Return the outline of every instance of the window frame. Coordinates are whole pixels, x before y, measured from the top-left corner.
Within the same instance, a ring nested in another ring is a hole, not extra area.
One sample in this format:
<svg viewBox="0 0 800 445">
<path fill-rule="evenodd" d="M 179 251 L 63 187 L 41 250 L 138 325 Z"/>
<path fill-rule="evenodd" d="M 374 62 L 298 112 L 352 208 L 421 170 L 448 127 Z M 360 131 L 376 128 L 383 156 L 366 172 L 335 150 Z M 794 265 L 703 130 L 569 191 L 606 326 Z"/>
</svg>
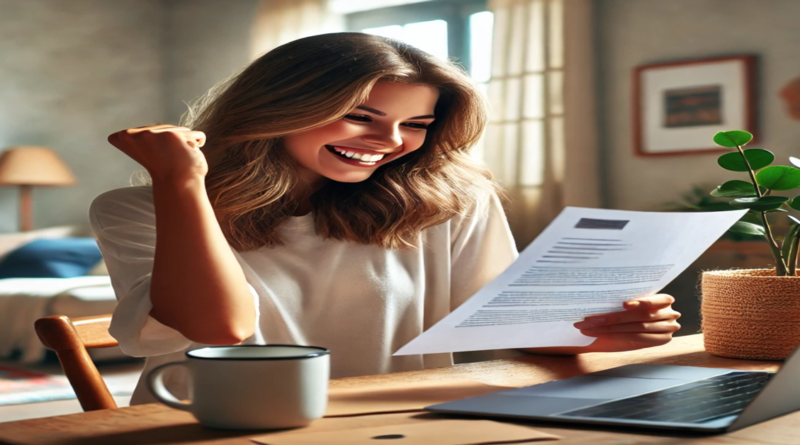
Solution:
<svg viewBox="0 0 800 445">
<path fill-rule="evenodd" d="M 438 20 L 443 20 L 447 22 L 448 36 L 448 59 L 462 66 L 465 71 L 469 73 L 471 68 L 470 53 L 470 40 L 469 17 L 475 13 L 487 11 L 487 0 L 434 0 L 430 1 L 389 7 L 352 13 L 345 15 L 345 27 L 347 31 L 359 32 L 363 29 L 396 25 L 403 26 L 410 23 Z"/>
</svg>

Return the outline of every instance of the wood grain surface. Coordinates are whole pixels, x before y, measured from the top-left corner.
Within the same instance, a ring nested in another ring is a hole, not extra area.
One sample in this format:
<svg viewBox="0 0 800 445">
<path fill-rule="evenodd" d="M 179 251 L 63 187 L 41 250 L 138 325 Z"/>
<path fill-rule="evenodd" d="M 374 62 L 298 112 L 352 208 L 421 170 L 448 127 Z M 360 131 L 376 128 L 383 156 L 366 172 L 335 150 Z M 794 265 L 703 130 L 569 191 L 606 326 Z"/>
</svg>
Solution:
<svg viewBox="0 0 800 445">
<path fill-rule="evenodd" d="M 620 353 L 599 353 L 565 356 L 532 355 L 516 359 L 472 363 L 443 368 L 331 380 L 331 388 L 348 388 L 385 383 L 395 385 L 404 382 L 470 380 L 498 386 L 520 387 L 583 374 L 632 363 L 645 363 L 776 371 L 781 362 L 739 360 L 716 357 L 704 352 L 701 335 L 679 337 L 664 346 Z M 223 431 L 204 428 L 188 413 L 172 409 L 160 404 L 149 404 L 138 406 L 37 419 L 0 423 L 0 443 L 15 444 L 170 444 L 252 444 L 249 438 L 265 433 Z M 555 443 L 604 445 L 641 444 L 800 444 L 800 413 L 794 413 L 725 435 L 699 436 L 657 433 L 621 429 L 572 427 L 565 428 L 543 423 L 517 422 L 563 438 Z M 435 415 L 421 413 L 416 415 L 389 414 L 319 419 L 301 431 L 306 432 L 321 432 L 352 428 L 429 421 Z"/>
</svg>

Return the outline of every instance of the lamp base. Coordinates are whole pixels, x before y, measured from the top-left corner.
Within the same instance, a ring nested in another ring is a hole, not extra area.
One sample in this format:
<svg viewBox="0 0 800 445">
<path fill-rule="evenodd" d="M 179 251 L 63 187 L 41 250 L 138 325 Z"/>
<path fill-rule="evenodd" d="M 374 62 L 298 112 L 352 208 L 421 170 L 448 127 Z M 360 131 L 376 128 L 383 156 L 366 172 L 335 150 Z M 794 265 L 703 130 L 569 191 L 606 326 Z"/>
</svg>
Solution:
<svg viewBox="0 0 800 445">
<path fill-rule="evenodd" d="M 33 226 L 32 219 L 32 194 L 31 196 L 32 186 L 28 185 L 20 185 L 20 227 L 21 231 L 31 231 Z"/>
</svg>

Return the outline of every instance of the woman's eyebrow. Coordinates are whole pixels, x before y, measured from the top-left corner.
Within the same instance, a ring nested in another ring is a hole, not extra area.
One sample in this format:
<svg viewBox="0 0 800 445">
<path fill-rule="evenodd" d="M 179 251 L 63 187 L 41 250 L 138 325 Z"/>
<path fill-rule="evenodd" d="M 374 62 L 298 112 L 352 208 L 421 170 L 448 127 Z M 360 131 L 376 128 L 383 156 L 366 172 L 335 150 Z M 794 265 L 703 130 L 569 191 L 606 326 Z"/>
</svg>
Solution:
<svg viewBox="0 0 800 445">
<path fill-rule="evenodd" d="M 361 109 L 372 113 L 381 116 L 386 116 L 387 114 L 383 112 L 373 108 L 361 105 L 356 107 L 357 109 Z"/>
<path fill-rule="evenodd" d="M 380 116 L 386 116 L 387 114 L 379 110 L 366 106 L 361 105 L 356 107 L 357 109 L 361 109 Z M 431 114 L 431 115 L 416 116 L 414 117 L 408 118 L 411 119 L 424 119 L 435 118 L 435 116 Z"/>
</svg>

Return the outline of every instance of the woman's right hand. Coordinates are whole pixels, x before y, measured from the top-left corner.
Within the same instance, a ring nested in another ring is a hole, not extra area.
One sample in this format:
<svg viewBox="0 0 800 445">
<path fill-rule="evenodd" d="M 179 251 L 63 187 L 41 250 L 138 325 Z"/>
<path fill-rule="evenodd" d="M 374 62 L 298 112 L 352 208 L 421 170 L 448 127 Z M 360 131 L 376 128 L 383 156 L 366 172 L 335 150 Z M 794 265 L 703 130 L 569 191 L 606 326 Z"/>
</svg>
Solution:
<svg viewBox="0 0 800 445">
<path fill-rule="evenodd" d="M 124 130 L 111 134 L 107 141 L 144 167 L 150 175 L 154 182 L 169 181 L 184 181 L 198 178 L 203 179 L 209 170 L 205 157 L 200 149 L 206 142 L 206 137 L 203 132 L 166 124 L 159 124 Z"/>
</svg>

